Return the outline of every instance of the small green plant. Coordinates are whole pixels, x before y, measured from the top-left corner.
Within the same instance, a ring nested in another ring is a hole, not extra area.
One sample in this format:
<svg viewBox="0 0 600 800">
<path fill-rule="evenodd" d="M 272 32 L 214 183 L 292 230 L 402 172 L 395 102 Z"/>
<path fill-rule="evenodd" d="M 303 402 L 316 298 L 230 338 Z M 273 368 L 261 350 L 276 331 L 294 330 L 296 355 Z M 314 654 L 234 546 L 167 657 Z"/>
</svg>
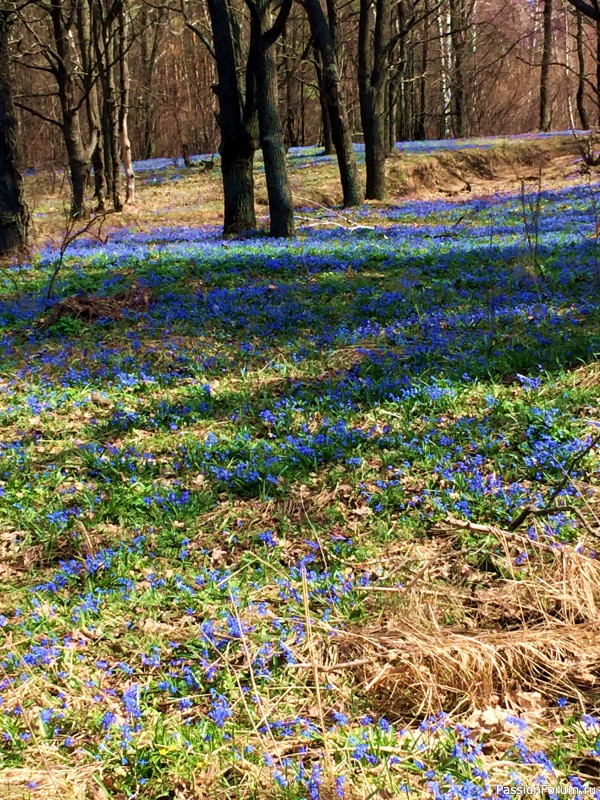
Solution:
<svg viewBox="0 0 600 800">
<path fill-rule="evenodd" d="M 63 316 L 55 322 L 48 326 L 49 333 L 59 336 L 75 336 L 81 333 L 85 328 L 85 324 L 81 319 L 67 316 Z"/>
<path fill-rule="evenodd" d="M 545 272 L 539 257 L 540 233 L 540 223 L 541 219 L 543 186 L 542 181 L 542 171 L 540 166 L 534 190 L 530 193 L 526 189 L 526 180 L 520 180 L 520 198 L 524 240 L 527 254 L 527 265 L 532 272 L 534 278 L 540 277 L 545 278 Z"/>
</svg>

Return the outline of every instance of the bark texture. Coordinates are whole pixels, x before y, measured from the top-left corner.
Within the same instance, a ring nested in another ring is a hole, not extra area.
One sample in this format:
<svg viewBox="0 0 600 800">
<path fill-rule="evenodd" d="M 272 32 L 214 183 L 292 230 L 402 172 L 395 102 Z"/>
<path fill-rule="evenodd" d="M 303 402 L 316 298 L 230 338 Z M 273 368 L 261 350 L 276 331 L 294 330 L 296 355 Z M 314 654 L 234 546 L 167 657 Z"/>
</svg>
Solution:
<svg viewBox="0 0 600 800">
<path fill-rule="evenodd" d="M 30 217 L 24 197 L 22 176 L 18 168 L 18 155 L 16 137 L 16 122 L 12 97 L 12 87 L 9 63 L 9 31 L 11 20 L 9 12 L 5 10 L 0 10 L 0 255 L 26 247 L 30 221 Z"/>
</svg>

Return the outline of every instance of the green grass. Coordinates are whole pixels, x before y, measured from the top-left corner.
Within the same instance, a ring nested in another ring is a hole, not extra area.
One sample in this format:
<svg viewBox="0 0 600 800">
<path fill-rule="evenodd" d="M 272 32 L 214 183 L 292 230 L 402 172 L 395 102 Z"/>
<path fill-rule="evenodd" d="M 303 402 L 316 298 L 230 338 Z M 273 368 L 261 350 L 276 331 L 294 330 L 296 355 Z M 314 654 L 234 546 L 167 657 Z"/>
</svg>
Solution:
<svg viewBox="0 0 600 800">
<path fill-rule="evenodd" d="M 295 242 L 219 242 L 211 231 L 149 231 L 134 241 L 114 235 L 104 247 L 73 248 L 59 276 L 58 297 L 96 297 L 80 314 L 38 300 L 56 256 L 44 252 L 20 278 L 19 298 L 8 273 L 2 307 L 0 523 L 4 588 L 1 614 L 0 796 L 142 798 L 281 798 L 491 797 L 494 785 L 598 783 L 598 690 L 600 655 L 596 631 L 600 584 L 595 550 L 598 534 L 597 452 L 599 315 L 593 219 L 585 186 L 545 195 L 538 224 L 543 274 L 530 262 L 517 195 L 457 204 L 437 202 L 357 209 L 349 219 L 372 228 L 326 234 L 305 228 Z M 129 307 L 118 295 L 135 283 L 149 291 L 149 306 Z"/>
</svg>

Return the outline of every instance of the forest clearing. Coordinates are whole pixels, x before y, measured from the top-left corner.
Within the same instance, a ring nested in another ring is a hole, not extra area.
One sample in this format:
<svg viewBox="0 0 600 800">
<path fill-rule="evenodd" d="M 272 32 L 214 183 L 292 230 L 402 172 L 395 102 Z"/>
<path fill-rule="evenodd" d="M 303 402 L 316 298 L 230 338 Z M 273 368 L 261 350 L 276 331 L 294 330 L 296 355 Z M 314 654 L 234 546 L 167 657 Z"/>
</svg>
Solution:
<svg viewBox="0 0 600 800">
<path fill-rule="evenodd" d="M 60 173 L 38 172 L 25 178 L 28 193 L 36 196 L 33 256 L 3 264 L 1 302 L 0 595 L 0 796 L 7 798 L 290 798 L 488 798 L 531 789 L 593 796 L 599 784 L 600 568 L 596 554 L 600 532 L 599 445 L 600 197 L 596 173 L 585 169 L 571 133 L 560 135 L 403 144 L 388 162 L 389 200 L 341 209 L 334 159 L 317 148 L 292 148 L 287 154 L 297 225 L 295 238 L 222 238 L 219 162 L 187 168 L 169 158 L 136 164 L 136 204 L 88 222 L 65 219 Z M 262 162 L 255 169 L 258 215 L 266 202 Z"/>
</svg>

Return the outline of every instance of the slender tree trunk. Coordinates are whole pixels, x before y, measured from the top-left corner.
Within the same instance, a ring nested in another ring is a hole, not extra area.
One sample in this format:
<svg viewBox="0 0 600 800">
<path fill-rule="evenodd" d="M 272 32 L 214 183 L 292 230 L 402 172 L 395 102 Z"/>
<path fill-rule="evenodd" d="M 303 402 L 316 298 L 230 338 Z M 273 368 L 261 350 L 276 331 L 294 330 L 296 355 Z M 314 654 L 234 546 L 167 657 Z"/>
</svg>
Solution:
<svg viewBox="0 0 600 800">
<path fill-rule="evenodd" d="M 128 32 L 127 16 L 128 10 L 125 1 L 121 7 L 119 18 L 119 68 L 120 90 L 119 115 L 119 126 L 121 141 L 121 147 L 125 176 L 125 203 L 135 203 L 135 176 L 132 158 L 131 145 L 128 128 L 129 114 L 130 77 L 127 60 Z"/>
<path fill-rule="evenodd" d="M 327 109 L 331 130 L 331 136 L 336 151 L 343 193 L 343 201 L 344 207 L 356 206 L 362 202 L 362 194 L 360 189 L 356 159 L 342 96 L 334 42 L 327 20 L 321 8 L 319 0 L 305 0 L 305 7 L 308 15 L 314 42 L 320 53 L 323 67 L 322 82 L 322 93 Z"/>
<path fill-rule="evenodd" d="M 585 130 L 590 130 L 590 124 L 588 114 L 585 105 L 585 78 L 586 70 L 584 48 L 584 40 L 583 17 L 580 11 L 576 11 L 576 43 L 578 67 L 577 76 L 578 77 L 576 99 L 577 110 L 582 128 Z"/>
<path fill-rule="evenodd" d="M 103 139 L 96 78 L 95 62 L 92 41 L 92 21 L 89 0 L 80 0 L 77 9 L 77 25 L 81 50 L 83 74 L 82 79 L 84 90 L 86 94 L 86 108 L 89 130 L 92 137 L 96 139 L 97 143 L 92 156 L 92 163 L 94 174 L 94 195 L 97 205 L 97 210 L 101 212 L 105 211 L 105 198 L 106 194 Z"/>
<path fill-rule="evenodd" d="M 315 69 L 319 90 L 319 96 L 322 126 L 322 141 L 325 155 L 331 155 L 333 152 L 333 143 L 331 125 L 325 92 L 324 80 L 322 67 L 320 61 L 320 55 L 316 47 L 314 50 L 314 59 Z"/>
<path fill-rule="evenodd" d="M 295 232 L 292 199 L 287 170 L 283 128 L 278 110 L 277 71 L 273 46 L 266 45 L 263 38 L 264 17 L 259 18 L 260 11 L 251 20 L 251 61 L 256 75 L 256 93 L 259 127 L 259 138 L 264 160 L 270 218 L 270 232 L 272 236 L 284 238 L 293 236 Z"/>
<path fill-rule="evenodd" d="M 466 136 L 466 115 L 464 61 L 465 52 L 466 16 L 464 4 L 464 0 L 450 0 L 450 23 L 451 61 L 452 65 L 451 76 L 451 98 L 454 137 L 459 138 Z"/>
<path fill-rule="evenodd" d="M 139 151 L 143 159 L 153 159 L 156 151 L 156 104 L 154 92 L 155 74 L 160 53 L 160 46 L 164 31 L 163 16 L 165 12 L 162 8 L 155 9 L 152 17 L 147 3 L 141 3 L 140 18 L 141 30 L 139 35 L 141 68 L 138 81 L 143 87 L 140 100 L 139 114 L 141 119 L 140 132 Z"/>
<path fill-rule="evenodd" d="M 386 151 L 389 155 L 394 151 L 396 139 L 396 125 L 398 102 L 398 95 L 397 84 L 402 82 L 400 76 L 397 76 L 397 81 L 388 81 L 387 102 L 387 107 L 386 112 L 387 120 L 387 144 Z"/>
<path fill-rule="evenodd" d="M 118 18 L 114 14 L 115 9 L 113 5 L 108 5 L 101 0 L 94 0 L 94 41 L 104 99 L 103 132 L 104 138 L 107 189 L 111 195 L 114 211 L 120 211 L 124 208 L 121 193 L 121 141 L 119 93 L 117 83 L 117 75 L 119 68 Z"/>
<path fill-rule="evenodd" d="M 30 222 L 30 218 L 24 195 L 22 176 L 18 168 L 18 157 L 16 136 L 17 128 L 13 105 L 9 55 L 9 30 L 11 19 L 8 11 L 0 9 L 0 255 L 23 249 L 27 243 Z"/>
<path fill-rule="evenodd" d="M 421 72 L 419 80 L 419 111 L 416 124 L 415 137 L 418 140 L 424 140 L 426 136 L 426 124 L 427 110 L 426 106 L 427 100 L 427 72 L 429 64 L 429 12 L 428 0 L 424 0 L 424 19 L 422 36 L 423 40 L 421 47 Z"/>
<path fill-rule="evenodd" d="M 72 56 L 72 26 L 74 19 L 73 8 L 59 0 L 51 0 L 49 8 L 54 44 L 58 58 L 53 71 L 56 79 L 62 118 L 61 127 L 67 152 L 72 190 L 72 216 L 85 219 L 89 214 L 86 198 L 86 193 L 91 171 L 91 157 L 97 143 L 94 138 L 89 148 L 84 147 L 79 116 L 79 105 L 76 101 L 76 90 L 75 69 Z"/>
<path fill-rule="evenodd" d="M 442 139 L 447 137 L 449 133 L 448 126 L 448 114 L 450 110 L 451 102 L 451 58 L 449 41 L 450 31 L 450 24 L 449 13 L 440 8 L 437 16 L 438 30 L 441 58 L 441 79 L 440 83 L 441 99 L 441 112 L 439 126 L 439 138 Z"/>
<path fill-rule="evenodd" d="M 286 42 L 286 33 L 284 32 L 281 44 L 284 78 L 285 92 L 285 132 L 284 137 L 287 148 L 299 146 L 298 126 L 296 120 L 296 110 L 298 105 L 294 97 L 294 71 L 292 59 L 289 57 L 288 48 Z"/>
<path fill-rule="evenodd" d="M 549 131 L 551 127 L 551 107 L 549 95 L 549 88 L 550 66 L 552 58 L 552 32 L 553 0 L 544 0 L 543 13 L 543 34 L 542 55 L 540 79 L 540 98 L 539 127 L 541 131 Z"/>
<path fill-rule="evenodd" d="M 385 95 L 387 80 L 387 54 L 384 49 L 388 41 L 389 13 L 389 0 L 376 0 L 374 32 L 371 32 L 371 24 L 372 8 L 370 0 L 361 0 L 359 17 L 358 74 L 360 108 L 365 147 L 366 181 L 366 199 L 381 200 L 385 199 L 386 187 L 386 176 Z"/>
</svg>

